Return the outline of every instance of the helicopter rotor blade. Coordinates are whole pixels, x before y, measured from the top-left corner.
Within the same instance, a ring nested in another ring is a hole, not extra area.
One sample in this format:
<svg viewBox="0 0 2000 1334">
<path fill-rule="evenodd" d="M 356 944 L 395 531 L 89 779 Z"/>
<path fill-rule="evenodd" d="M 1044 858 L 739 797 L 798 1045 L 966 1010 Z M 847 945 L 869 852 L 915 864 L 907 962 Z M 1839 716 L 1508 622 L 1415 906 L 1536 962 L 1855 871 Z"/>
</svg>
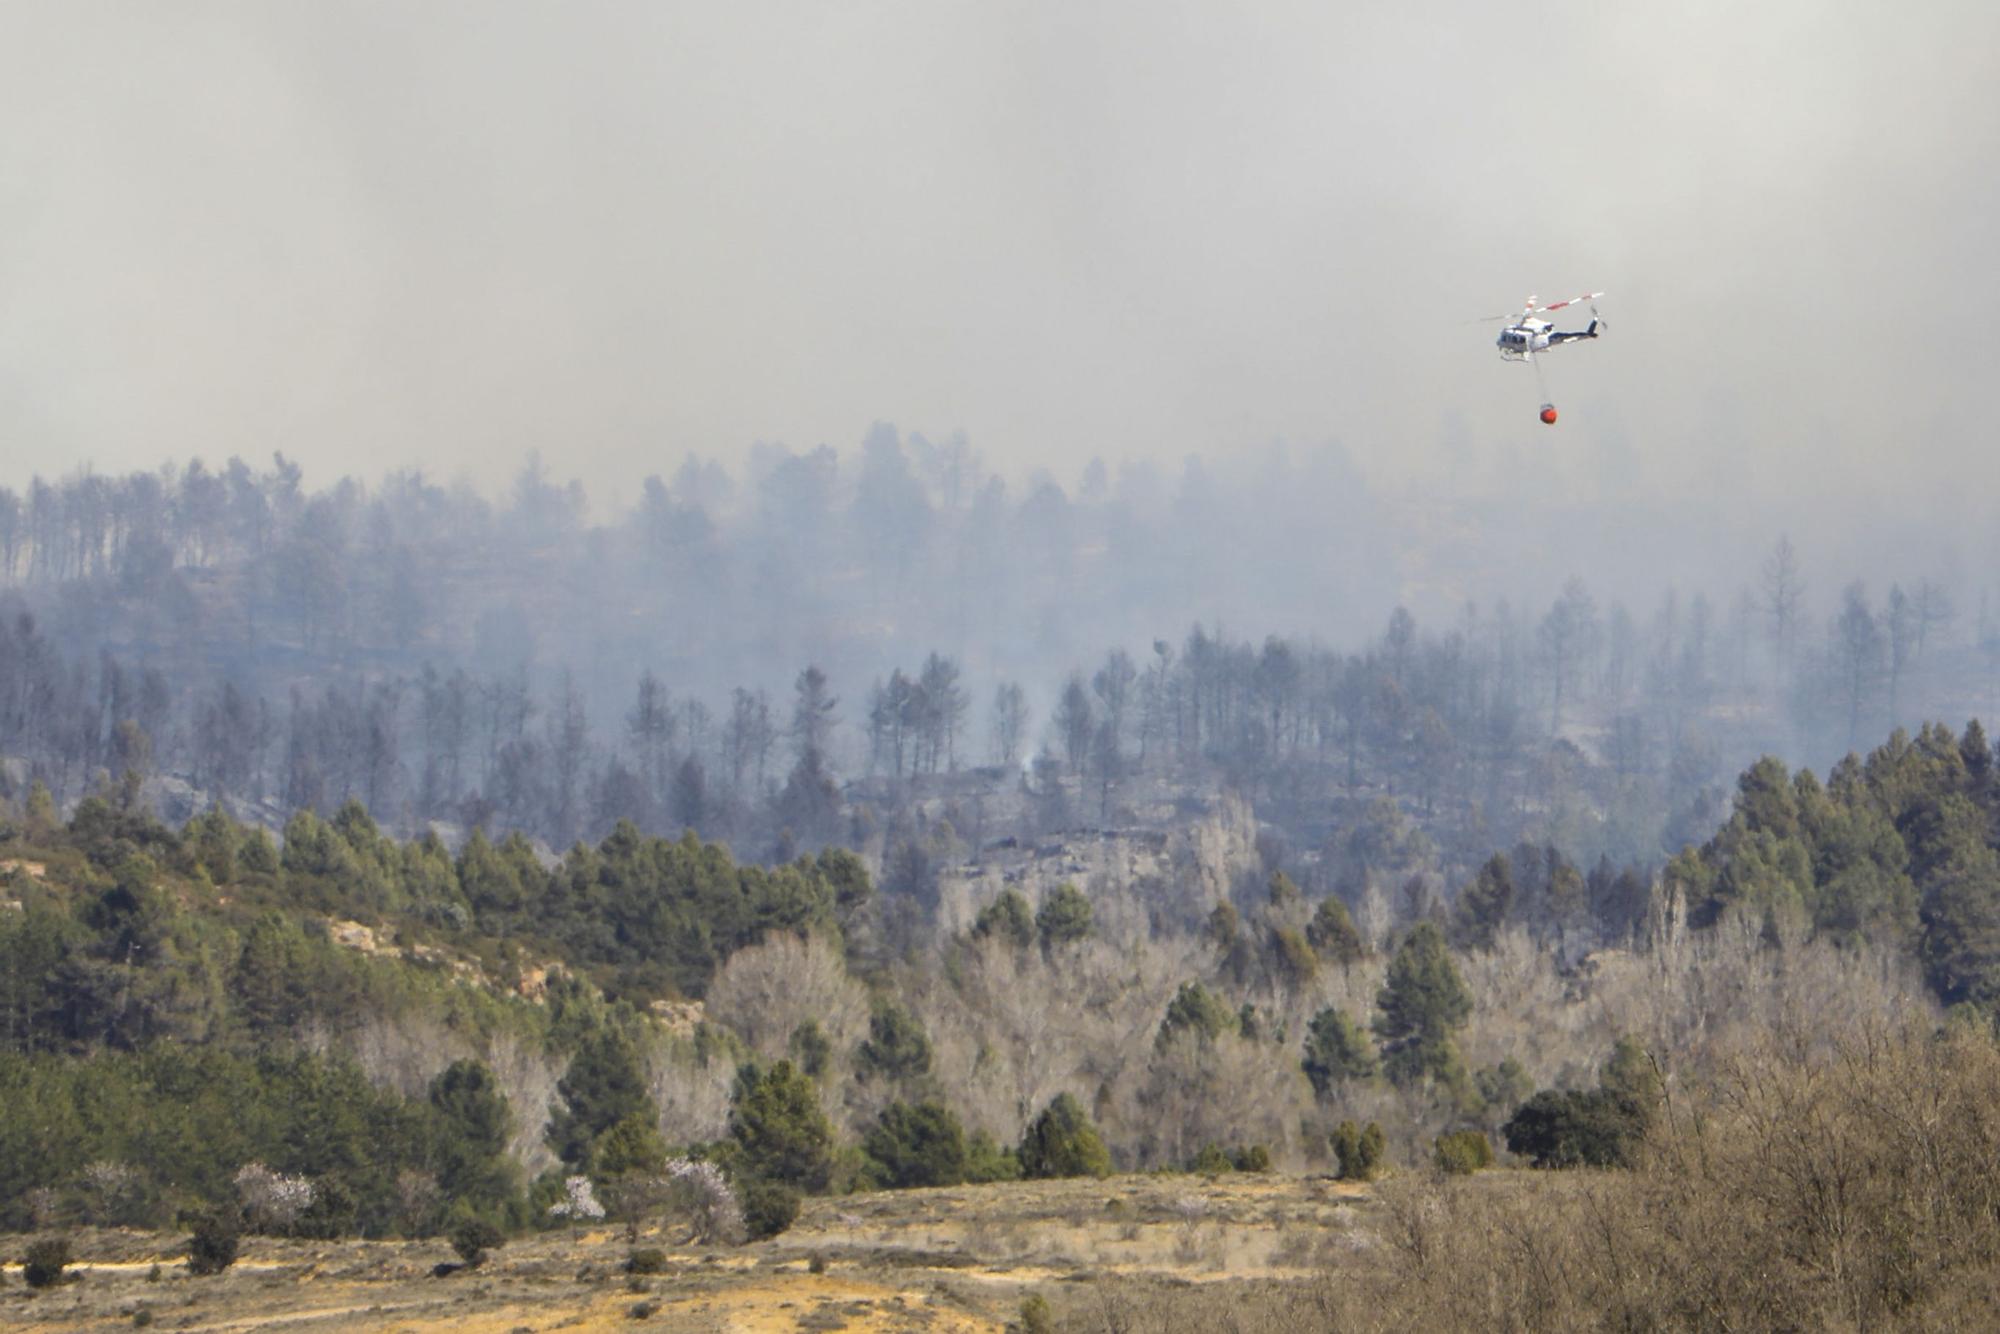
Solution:
<svg viewBox="0 0 2000 1334">
<path fill-rule="evenodd" d="M 1604 292 L 1594 292 L 1560 301 L 1547 306 L 1537 308 L 1531 313 L 1545 313 L 1559 310 L 1571 305 L 1594 300 L 1603 296 Z"/>
</svg>

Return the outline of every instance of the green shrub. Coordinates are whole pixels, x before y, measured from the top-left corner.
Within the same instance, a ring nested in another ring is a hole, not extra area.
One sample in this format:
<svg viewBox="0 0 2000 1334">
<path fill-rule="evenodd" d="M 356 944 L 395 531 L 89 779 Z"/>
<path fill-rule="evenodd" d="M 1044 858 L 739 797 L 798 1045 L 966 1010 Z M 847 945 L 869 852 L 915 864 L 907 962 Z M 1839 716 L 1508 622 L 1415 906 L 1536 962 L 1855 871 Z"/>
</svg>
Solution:
<svg viewBox="0 0 2000 1334">
<path fill-rule="evenodd" d="M 1493 1156 L 1491 1144 L 1484 1132 L 1469 1129 L 1437 1137 L 1434 1143 L 1434 1161 L 1440 1171 L 1449 1175 L 1467 1175 L 1491 1165 Z"/>
<path fill-rule="evenodd" d="M 784 1182 L 764 1177 L 754 1177 L 738 1182 L 747 1234 L 754 1241 L 781 1234 L 793 1224 L 800 1209 L 802 1197 L 797 1189 Z"/>
<path fill-rule="evenodd" d="M 1230 1155 L 1236 1171 L 1258 1173 L 1270 1171 L 1271 1159 L 1268 1149 L 1261 1143 L 1244 1148 L 1239 1148 Z"/>
<path fill-rule="evenodd" d="M 1036 1292 L 1024 1298 L 1020 1306 L 1020 1327 L 1024 1334 L 1053 1334 L 1056 1328 L 1052 1312 L 1046 1299 Z"/>
<path fill-rule="evenodd" d="M 972 1183 L 982 1183 L 1019 1180 L 1022 1175 L 1021 1162 L 1015 1149 L 997 1144 L 988 1133 L 982 1130 L 974 1132 L 967 1141 L 965 1181 Z"/>
<path fill-rule="evenodd" d="M 978 938 L 996 937 L 1019 949 L 1025 949 L 1034 942 L 1036 931 L 1034 916 L 1026 900 L 1017 890 L 1006 889 L 979 913 L 973 927 L 973 935 Z"/>
<path fill-rule="evenodd" d="M 198 1276 L 211 1276 L 222 1272 L 234 1264 L 238 1256 L 239 1242 L 238 1229 L 233 1218 L 220 1211 L 215 1211 L 200 1216 L 195 1220 L 189 1244 L 187 1266 L 191 1274 Z"/>
<path fill-rule="evenodd" d="M 967 1179 L 967 1150 L 962 1126 L 952 1110 L 933 1100 L 911 1105 L 896 1101 L 883 1110 L 876 1126 L 869 1130 L 862 1146 L 871 1164 L 871 1174 L 880 1184 L 893 1188 L 955 1185 Z"/>
<path fill-rule="evenodd" d="M 1371 1121 L 1363 1130 L 1351 1120 L 1341 1122 L 1331 1138 L 1339 1167 L 1338 1175 L 1341 1180 L 1371 1181 L 1379 1172 L 1386 1149 L 1385 1138 L 1379 1124 Z"/>
<path fill-rule="evenodd" d="M 1026 1130 L 1018 1154 L 1023 1175 L 1030 1178 L 1106 1176 L 1111 1172 L 1110 1156 L 1093 1123 L 1072 1095 L 1061 1093 Z"/>
<path fill-rule="evenodd" d="M 1628 1106 L 1604 1090 L 1576 1091 L 1542 1090 L 1522 1105 L 1502 1128 L 1509 1151 L 1529 1158 L 1537 1168 L 1562 1168 L 1580 1166 L 1610 1167 L 1627 1165 L 1643 1128 Z"/>
<path fill-rule="evenodd" d="M 1211 1176 L 1223 1174 L 1234 1170 L 1234 1164 L 1229 1156 L 1220 1145 L 1211 1142 L 1206 1144 L 1189 1164 L 1188 1169 L 1192 1173 Z"/>
<path fill-rule="evenodd" d="M 652 1275 L 664 1272 L 667 1266 L 667 1259 L 665 1251 L 659 1248 L 644 1248 L 631 1251 L 625 1263 L 625 1268 L 628 1273 L 636 1275 Z"/>
<path fill-rule="evenodd" d="M 482 1218 L 470 1217 L 458 1222 L 451 1231 L 450 1242 L 468 1268 L 478 1268 L 485 1262 L 488 1250 L 499 1246 L 505 1241 L 504 1234 L 492 1223 Z"/>
<path fill-rule="evenodd" d="M 26 1251 L 23 1264 L 23 1278 L 30 1288 L 43 1289 L 55 1286 L 64 1280 L 64 1272 L 71 1259 L 71 1249 L 67 1238 L 48 1238 L 31 1243 Z"/>
<path fill-rule="evenodd" d="M 1045 900 L 1034 921 L 1045 950 L 1084 939 L 1092 932 L 1092 909 L 1088 898 L 1073 884 L 1066 882 L 1057 887 Z"/>
</svg>

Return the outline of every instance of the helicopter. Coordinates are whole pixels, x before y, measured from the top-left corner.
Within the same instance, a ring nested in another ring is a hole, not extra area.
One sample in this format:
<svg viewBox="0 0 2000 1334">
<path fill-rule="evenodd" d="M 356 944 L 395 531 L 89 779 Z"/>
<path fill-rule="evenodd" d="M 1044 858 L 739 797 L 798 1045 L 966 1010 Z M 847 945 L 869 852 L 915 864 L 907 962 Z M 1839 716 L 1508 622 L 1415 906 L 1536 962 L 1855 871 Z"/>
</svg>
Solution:
<svg viewBox="0 0 2000 1334">
<path fill-rule="evenodd" d="M 1496 344 L 1504 360 L 1534 362 L 1539 379 L 1541 367 L 1535 361 L 1535 355 L 1573 341 L 1598 338 L 1607 325 L 1598 315 L 1594 302 L 1605 293 L 1596 292 L 1539 307 L 1531 294 L 1519 316 L 1501 315 L 1487 318 L 1486 322 L 1505 320 L 1511 321 L 1496 338 Z M 1536 318 L 1583 302 L 1591 302 L 1592 320 L 1583 330 L 1562 331 L 1555 329 L 1552 321 Z M 1544 399 L 1538 415 L 1545 424 L 1553 425 L 1557 419 L 1557 412 L 1552 402 L 1548 401 L 1544 383 Z"/>
</svg>

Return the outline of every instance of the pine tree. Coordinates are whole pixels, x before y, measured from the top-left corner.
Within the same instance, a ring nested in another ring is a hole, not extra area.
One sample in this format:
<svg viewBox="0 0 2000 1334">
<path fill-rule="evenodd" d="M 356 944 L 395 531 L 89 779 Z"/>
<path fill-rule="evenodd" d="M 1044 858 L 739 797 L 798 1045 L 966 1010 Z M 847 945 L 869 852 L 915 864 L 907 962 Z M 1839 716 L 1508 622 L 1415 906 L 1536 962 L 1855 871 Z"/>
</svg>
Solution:
<svg viewBox="0 0 2000 1334">
<path fill-rule="evenodd" d="M 1311 1021 L 1304 1049 L 1303 1067 L 1317 1095 L 1325 1099 L 1343 1082 L 1373 1078 L 1380 1068 L 1376 1053 L 1358 1024 L 1336 1008 L 1328 1007 L 1319 1011 Z"/>
<path fill-rule="evenodd" d="M 1036 927 L 1045 950 L 1087 938 L 1092 928 L 1092 911 L 1089 899 L 1074 885 L 1064 881 L 1048 896 L 1036 916 Z"/>
<path fill-rule="evenodd" d="M 1320 902 L 1307 928 L 1307 940 L 1323 959 L 1345 967 L 1365 957 L 1368 951 L 1346 905 L 1338 896 L 1330 895 Z"/>
<path fill-rule="evenodd" d="M 956 1185 L 967 1178 L 967 1147 L 962 1125 L 949 1108 L 933 1100 L 915 1104 L 893 1103 L 882 1112 L 875 1127 L 869 1129 L 862 1146 L 877 1179 L 890 1188 Z"/>
<path fill-rule="evenodd" d="M 1381 1047 L 1383 1071 L 1398 1085 L 1407 1085 L 1425 1077 L 1449 1079 L 1458 1068 L 1458 1057 L 1451 1040 L 1451 1032 L 1464 1024 L 1472 1012 L 1472 999 L 1449 954 L 1436 924 L 1424 920 L 1413 928 L 1392 961 L 1377 1001 L 1380 1012 L 1372 1025 Z"/>
<path fill-rule="evenodd" d="M 1505 854 L 1495 854 L 1481 868 L 1471 883 L 1461 892 L 1453 922 L 1456 942 L 1461 948 L 1471 950 L 1490 950 L 1513 905 L 1516 893 L 1511 865 Z"/>
<path fill-rule="evenodd" d="M 1109 1154 L 1093 1123 L 1072 1095 L 1065 1093 L 1058 1095 L 1025 1131 L 1019 1150 L 1022 1174 L 1029 1178 L 1044 1178 L 1110 1175 L 1111 1165 Z"/>
<path fill-rule="evenodd" d="M 1236 1017 L 1222 999 L 1198 982 L 1184 982 L 1170 1001 L 1156 1038 L 1156 1047 L 1163 1047 L 1182 1031 L 1193 1032 L 1205 1041 L 1213 1041 L 1224 1032 L 1236 1029 Z"/>
<path fill-rule="evenodd" d="M 905 1008 L 891 1000 L 884 1000 L 875 1007 L 870 1020 L 870 1034 L 857 1048 L 857 1071 L 862 1078 L 876 1077 L 893 1082 L 917 1079 L 929 1072 L 932 1058 L 930 1040 L 919 1021 Z"/>
<path fill-rule="evenodd" d="M 833 1130 L 819 1104 L 818 1092 L 812 1080 L 783 1059 L 765 1071 L 748 1064 L 740 1070 L 729 1122 L 730 1134 L 739 1149 L 738 1172 L 743 1177 L 779 1183 L 796 1190 L 815 1192 L 825 1189 L 832 1165 Z"/>
<path fill-rule="evenodd" d="M 448 1199 L 466 1199 L 480 1206 L 496 1204 L 514 1192 L 516 1171 L 507 1153 L 513 1118 L 500 1082 L 486 1066 L 474 1059 L 460 1059 L 438 1075 L 430 1085 L 429 1100 L 436 1119 L 436 1146 L 433 1156 L 439 1185 Z"/>
<path fill-rule="evenodd" d="M 564 1105 L 552 1116 L 547 1140 L 564 1163 L 579 1171 L 589 1170 L 597 1138 L 629 1117 L 638 1116 L 650 1121 L 657 1119 L 657 1110 L 647 1088 L 639 1056 L 628 1039 L 614 1029 L 604 1029 L 583 1041 L 556 1090 Z"/>
<path fill-rule="evenodd" d="M 996 937 L 1020 950 L 1034 943 L 1036 935 L 1034 916 L 1024 896 L 1014 889 L 1007 889 L 981 911 L 974 923 L 973 935 L 981 939 Z"/>
</svg>

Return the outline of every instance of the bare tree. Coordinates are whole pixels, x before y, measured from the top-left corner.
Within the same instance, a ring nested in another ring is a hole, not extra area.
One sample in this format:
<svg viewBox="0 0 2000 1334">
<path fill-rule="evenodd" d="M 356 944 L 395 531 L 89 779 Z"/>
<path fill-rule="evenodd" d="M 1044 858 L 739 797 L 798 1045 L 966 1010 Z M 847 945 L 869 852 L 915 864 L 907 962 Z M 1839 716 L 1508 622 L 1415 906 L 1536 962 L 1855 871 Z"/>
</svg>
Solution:
<svg viewBox="0 0 2000 1334">
<path fill-rule="evenodd" d="M 1803 612 L 1806 587 L 1800 573 L 1796 552 L 1788 536 L 1782 534 L 1764 566 L 1764 601 L 1777 663 L 1781 676 L 1790 676 L 1800 620 Z"/>
<path fill-rule="evenodd" d="M 1023 689 L 1018 683 L 1004 682 L 996 688 L 992 711 L 992 754 L 997 763 L 1008 769 L 1014 768 L 1019 761 L 1028 726 L 1028 710 Z"/>
</svg>

